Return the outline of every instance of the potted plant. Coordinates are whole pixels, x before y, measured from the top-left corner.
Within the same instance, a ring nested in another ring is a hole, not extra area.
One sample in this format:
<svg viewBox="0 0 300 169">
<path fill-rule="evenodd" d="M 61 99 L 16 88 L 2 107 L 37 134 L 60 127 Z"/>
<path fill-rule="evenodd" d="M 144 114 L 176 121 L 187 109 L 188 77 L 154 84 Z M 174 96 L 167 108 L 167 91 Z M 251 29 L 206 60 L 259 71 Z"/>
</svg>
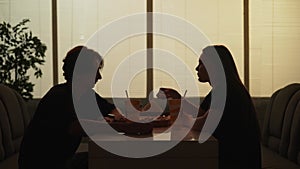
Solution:
<svg viewBox="0 0 300 169">
<path fill-rule="evenodd" d="M 30 21 L 29 19 L 25 19 L 16 25 L 12 26 L 7 22 L 0 23 L 0 83 L 4 84 L 14 89 L 21 94 L 21 95 L 25 100 L 32 99 L 33 95 L 32 95 L 34 84 L 30 80 L 30 76 L 27 71 L 32 69 L 35 77 L 38 78 L 42 77 L 42 71 L 40 67 L 45 61 L 44 57 L 45 57 L 46 46 L 41 41 L 38 37 L 32 35 L 32 33 L 26 25 Z"/>
</svg>

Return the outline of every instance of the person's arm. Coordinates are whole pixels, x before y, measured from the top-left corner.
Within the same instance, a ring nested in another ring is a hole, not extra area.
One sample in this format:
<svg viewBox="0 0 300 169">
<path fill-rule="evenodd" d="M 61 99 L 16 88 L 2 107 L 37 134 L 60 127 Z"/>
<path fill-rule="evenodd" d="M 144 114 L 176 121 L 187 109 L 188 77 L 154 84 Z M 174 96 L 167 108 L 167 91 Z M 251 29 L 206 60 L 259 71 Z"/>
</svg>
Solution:
<svg viewBox="0 0 300 169">
<path fill-rule="evenodd" d="M 114 120 L 120 121 L 125 120 L 125 118 L 123 114 L 121 113 L 119 109 L 116 108 L 114 109 L 109 113 L 112 114 L 114 116 Z"/>
<path fill-rule="evenodd" d="M 157 97 L 160 98 L 176 99 L 181 99 L 181 95 L 175 90 L 171 88 L 160 88 L 158 94 L 157 92 Z"/>
<path fill-rule="evenodd" d="M 208 111 L 206 111 L 201 108 L 199 108 L 198 111 L 198 117 L 201 117 L 205 115 L 207 116 Z"/>
<path fill-rule="evenodd" d="M 114 104 L 110 103 L 106 100 L 96 93 L 96 97 L 97 103 L 103 116 L 106 117 L 110 117 L 117 121 L 124 120 L 125 118 L 123 114 L 121 112 Z"/>
<path fill-rule="evenodd" d="M 203 110 L 203 109 L 198 106 L 197 106 L 185 99 L 183 99 L 182 102 L 183 107 L 183 111 L 185 114 L 189 114 L 193 115 L 194 113 L 198 111 L 198 114 L 194 123 L 192 126 L 192 130 L 194 130 L 201 131 L 206 120 L 208 113 L 208 111 Z"/>
<path fill-rule="evenodd" d="M 201 131 L 203 127 L 208 115 L 208 111 L 206 112 L 201 116 L 196 118 L 198 119 L 195 120 L 194 126 L 193 124 L 192 130 L 194 130 Z"/>
<path fill-rule="evenodd" d="M 74 120 L 71 124 L 69 128 L 69 134 L 73 135 L 74 136 L 87 136 L 87 135 L 83 128 L 82 129 L 82 125 L 86 127 L 86 128 L 90 130 L 89 132 L 91 133 L 95 133 L 99 132 L 102 127 L 103 130 L 103 126 L 105 123 L 109 123 L 112 122 L 112 119 L 108 117 L 104 117 L 104 120 L 94 120 L 86 119 Z"/>
<path fill-rule="evenodd" d="M 204 125 L 208 115 L 210 107 L 211 97 L 211 91 L 204 99 L 201 104 L 198 110 L 198 116 L 192 128 L 194 130 L 196 130 L 201 131 Z"/>
<path fill-rule="evenodd" d="M 193 114 L 193 112 L 198 112 L 198 113 L 197 117 L 201 117 L 202 116 L 207 112 L 201 108 L 190 102 L 186 99 L 182 99 L 181 105 L 183 106 L 183 111 L 187 113 Z"/>
<path fill-rule="evenodd" d="M 70 125 L 69 130 L 69 134 L 75 136 L 84 136 L 86 135 L 79 121 L 77 120 L 73 121 Z"/>
</svg>

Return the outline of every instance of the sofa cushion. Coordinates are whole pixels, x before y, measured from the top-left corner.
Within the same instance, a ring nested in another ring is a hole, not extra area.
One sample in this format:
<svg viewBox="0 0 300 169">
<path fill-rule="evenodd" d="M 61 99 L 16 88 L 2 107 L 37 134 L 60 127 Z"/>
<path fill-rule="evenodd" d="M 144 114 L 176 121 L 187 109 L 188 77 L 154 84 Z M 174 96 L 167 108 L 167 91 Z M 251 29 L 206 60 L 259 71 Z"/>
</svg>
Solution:
<svg viewBox="0 0 300 169">
<path fill-rule="evenodd" d="M 18 156 L 19 154 L 17 153 L 9 157 L 3 161 L 0 162 L 0 168 L 3 169 L 18 169 Z"/>
<path fill-rule="evenodd" d="M 300 166 L 281 156 L 275 152 L 264 146 L 262 146 L 262 168 L 265 169 L 300 169 Z"/>
<path fill-rule="evenodd" d="M 30 114 L 28 113 L 25 101 L 22 98 L 16 91 L 2 84 L 0 84 L 0 125 L 2 137 L 2 143 L 5 154 L 5 158 L 9 157 L 18 152 L 19 150 L 21 141 L 24 134 L 25 129 L 29 122 L 31 118 Z"/>
<path fill-rule="evenodd" d="M 264 118 L 264 116 L 266 112 L 267 106 L 268 106 L 270 102 L 270 98 L 268 97 L 252 97 L 252 99 L 255 109 L 257 113 L 257 116 L 261 130 L 262 130 L 263 126 Z"/>
<path fill-rule="evenodd" d="M 291 107 L 291 111 L 293 111 L 293 117 L 291 117 L 292 121 L 291 119 L 292 126 L 290 132 L 290 140 L 288 150 L 288 159 L 290 159 L 292 161 L 297 162 L 297 160 L 300 165 L 299 160 L 300 144 L 300 91 L 298 91 L 293 97 L 290 103 L 292 104 Z"/>
<path fill-rule="evenodd" d="M 272 107 L 274 103 L 274 101 L 281 89 L 279 90 L 278 90 L 272 94 L 269 105 L 268 104 L 267 109 L 265 113 L 264 121 L 263 125 L 262 140 L 263 145 L 267 146 L 269 145 L 270 133 L 269 135 L 270 131 L 269 132 L 270 124 L 270 119 Z"/>
<path fill-rule="evenodd" d="M 297 163 L 300 164 L 300 153 L 299 151 L 297 158 Z"/>
<path fill-rule="evenodd" d="M 276 137 L 270 136 L 268 139 L 268 145 L 267 143 L 268 148 L 272 150 L 277 152 L 278 150 L 278 148 L 280 144 L 280 139 Z"/>
<path fill-rule="evenodd" d="M 300 120 L 300 118 L 295 118 L 296 114 L 299 113 L 299 105 L 298 105 L 300 98 L 300 88 L 298 91 L 293 94 L 287 106 L 284 118 L 281 140 L 279 150 L 280 155 L 287 157 L 288 151 L 295 148 L 296 144 L 292 147 L 291 146 L 291 142 L 295 142 L 292 140 L 296 138 L 293 137 L 297 137 L 300 131 L 298 128 L 297 130 L 297 126 Z M 291 153 L 293 154 L 291 158 L 291 160 L 295 162 L 297 157 L 297 154 L 295 153 Z M 293 131 L 297 133 L 292 136 L 291 133 Z"/>
<path fill-rule="evenodd" d="M 5 154 L 3 143 L 3 142 L 2 139 L 3 141 L 2 131 L 0 127 L 0 161 L 4 160 Z"/>
<path fill-rule="evenodd" d="M 293 115 L 294 111 L 290 111 L 288 106 L 290 101 L 293 96 L 300 88 L 300 84 L 291 84 L 276 91 L 272 96 L 268 107 L 265 115 L 265 119 L 263 129 L 263 144 L 268 147 L 284 156 L 286 156 L 288 149 L 288 147 L 290 140 L 289 134 L 291 126 L 291 118 Z"/>
</svg>

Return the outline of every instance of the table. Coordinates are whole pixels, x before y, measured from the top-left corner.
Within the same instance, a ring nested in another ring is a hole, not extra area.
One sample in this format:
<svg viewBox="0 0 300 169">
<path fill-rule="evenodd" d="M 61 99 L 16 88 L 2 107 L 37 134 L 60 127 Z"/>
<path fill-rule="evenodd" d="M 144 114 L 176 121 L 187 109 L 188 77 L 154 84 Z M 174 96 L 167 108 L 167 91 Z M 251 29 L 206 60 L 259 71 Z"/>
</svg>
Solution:
<svg viewBox="0 0 300 169">
<path fill-rule="evenodd" d="M 186 168 L 189 169 L 193 168 L 202 169 L 218 169 L 218 143 L 215 138 L 211 137 L 205 142 L 201 144 L 198 141 L 199 132 L 194 131 L 190 131 L 187 136 L 174 147 L 168 151 L 158 155 L 152 157 L 144 158 L 132 158 L 122 157 L 111 153 L 98 146 L 95 142 L 101 141 L 104 142 L 108 141 L 112 144 L 119 141 L 112 138 L 105 137 L 105 139 L 99 138 L 93 139 L 96 141 L 89 141 L 89 168 L 92 169 L 153 169 L 182 169 Z M 155 140 L 155 143 L 160 144 L 164 144 L 169 139 L 163 138 Z M 153 133 L 154 136 L 166 129 L 160 128 L 154 128 Z"/>
</svg>

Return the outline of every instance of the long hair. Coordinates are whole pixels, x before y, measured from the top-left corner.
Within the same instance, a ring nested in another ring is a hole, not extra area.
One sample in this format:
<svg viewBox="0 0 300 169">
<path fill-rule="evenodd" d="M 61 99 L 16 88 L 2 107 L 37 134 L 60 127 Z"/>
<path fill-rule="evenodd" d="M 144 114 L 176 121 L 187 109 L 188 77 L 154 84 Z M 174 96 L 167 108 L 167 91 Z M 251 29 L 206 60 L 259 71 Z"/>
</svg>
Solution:
<svg viewBox="0 0 300 169">
<path fill-rule="evenodd" d="M 225 46 L 221 45 L 211 45 L 213 46 L 208 46 L 203 49 L 203 54 L 208 56 L 209 57 L 212 55 L 217 55 L 221 62 L 225 73 L 227 84 L 228 85 L 233 82 L 237 82 L 242 85 L 243 85 L 242 81 L 241 80 L 235 63 L 232 55 L 230 51 Z"/>
<path fill-rule="evenodd" d="M 238 93 L 244 96 L 243 98 L 245 99 L 239 100 L 244 104 L 249 104 L 249 107 L 250 106 L 248 111 L 252 112 L 248 117 L 248 121 L 252 121 L 253 122 L 252 126 L 256 128 L 256 132 L 260 140 L 261 136 L 261 135 L 259 126 L 256 115 L 256 111 L 250 95 L 248 91 L 241 81 L 237 68 L 232 55 L 228 49 L 225 46 L 221 45 L 212 45 L 214 46 L 209 46 L 203 49 L 203 53 L 209 57 L 213 54 L 217 54 L 219 59 L 221 60 L 224 71 L 225 72 L 227 89 L 238 91 L 240 92 Z"/>
</svg>

